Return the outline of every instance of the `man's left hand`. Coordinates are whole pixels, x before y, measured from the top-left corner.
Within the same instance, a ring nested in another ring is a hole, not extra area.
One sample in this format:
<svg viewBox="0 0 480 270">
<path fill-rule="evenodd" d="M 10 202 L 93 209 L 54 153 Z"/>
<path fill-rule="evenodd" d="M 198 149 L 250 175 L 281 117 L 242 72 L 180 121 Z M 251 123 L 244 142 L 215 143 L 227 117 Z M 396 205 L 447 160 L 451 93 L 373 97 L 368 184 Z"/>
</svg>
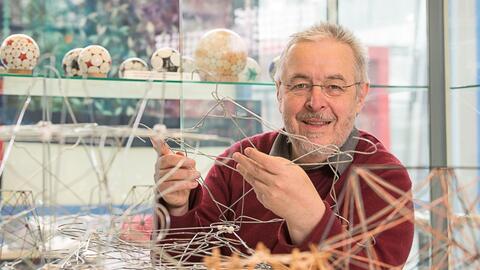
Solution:
<svg viewBox="0 0 480 270">
<path fill-rule="evenodd" d="M 257 198 L 265 207 L 286 220 L 291 239 L 296 244 L 301 243 L 321 219 L 325 211 L 325 206 L 322 200 L 305 171 L 297 165 L 286 159 L 279 157 L 270 156 L 253 148 L 246 148 L 243 155 L 237 152 L 233 155 L 233 159 L 237 162 L 237 169 L 244 178 L 253 188 L 256 194 Z"/>
</svg>

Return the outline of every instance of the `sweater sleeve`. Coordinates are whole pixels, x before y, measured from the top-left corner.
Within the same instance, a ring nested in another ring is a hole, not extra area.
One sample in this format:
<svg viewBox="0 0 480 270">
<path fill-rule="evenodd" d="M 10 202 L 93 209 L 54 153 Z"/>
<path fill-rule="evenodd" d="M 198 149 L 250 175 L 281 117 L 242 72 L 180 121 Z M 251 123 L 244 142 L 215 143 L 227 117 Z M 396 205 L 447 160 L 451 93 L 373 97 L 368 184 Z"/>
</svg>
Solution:
<svg viewBox="0 0 480 270">
<path fill-rule="evenodd" d="M 191 234 L 185 234 L 184 231 L 196 232 L 201 231 L 208 231 L 212 223 L 217 223 L 221 217 L 229 213 L 222 207 L 229 204 L 227 203 L 230 193 L 228 185 L 221 182 L 229 181 L 225 175 L 221 165 L 214 165 L 209 172 L 203 184 L 199 186 L 190 193 L 189 200 L 189 208 L 188 212 L 181 216 L 176 216 L 170 215 L 169 218 L 170 219 L 167 237 L 177 237 L 186 238 L 191 237 Z M 155 221 L 154 226 L 155 231 L 159 230 L 160 218 L 157 212 Z M 158 202 L 164 206 L 164 201 L 160 198 Z"/>
<path fill-rule="evenodd" d="M 301 244 L 292 246 L 286 223 L 282 224 L 278 232 L 278 243 L 272 251 L 276 253 L 290 253 L 294 247 L 304 251 L 312 244 L 320 246 L 321 250 L 329 251 L 338 268 L 355 269 L 369 269 L 369 262 L 382 269 L 390 269 L 394 266 L 401 267 L 407 259 L 413 240 L 414 227 L 411 221 L 413 217 L 413 210 L 411 198 L 411 184 L 408 174 L 404 168 L 374 172 L 378 179 L 382 179 L 392 186 L 394 190 L 384 187 L 377 190 L 380 194 L 374 191 L 378 186 L 371 181 L 367 181 L 361 177 L 356 178 L 352 174 L 347 181 L 359 180 L 359 188 L 351 191 L 356 192 L 360 191 L 361 206 L 354 206 L 348 210 L 348 206 L 355 205 L 354 196 L 346 190 L 339 197 L 347 198 L 340 202 L 338 208 L 347 213 L 354 213 L 353 215 L 341 214 L 345 219 L 339 217 L 332 209 L 329 204 L 325 201 L 326 210 L 324 216 Z M 364 222 L 360 222 L 361 218 L 358 212 L 363 212 L 365 216 Z M 394 199 L 394 204 L 387 202 Z M 344 220 L 349 220 L 349 226 Z"/>
<path fill-rule="evenodd" d="M 168 216 L 170 221 L 168 228 L 160 228 L 159 224 L 162 218 L 158 213 L 155 214 L 154 225 L 154 229 L 153 240 L 158 248 L 152 249 L 151 256 L 155 263 L 160 263 L 159 259 L 164 251 L 164 247 L 168 248 L 168 253 L 172 256 L 188 257 L 187 261 L 198 262 L 203 259 L 202 253 L 195 252 L 188 254 L 187 249 L 206 248 L 205 244 L 209 245 L 208 238 L 204 239 L 202 243 L 190 243 L 190 240 L 196 239 L 198 241 L 210 231 L 212 226 L 215 226 L 225 214 L 222 205 L 228 205 L 226 201 L 229 193 L 227 185 L 218 184 L 222 181 L 226 181 L 219 166 L 213 166 L 205 179 L 205 183 L 194 190 L 190 193 L 189 202 L 189 208 L 188 212 L 181 216 Z M 161 198 L 158 203 L 162 204 Z M 189 256 L 182 256 L 185 254 Z"/>
</svg>

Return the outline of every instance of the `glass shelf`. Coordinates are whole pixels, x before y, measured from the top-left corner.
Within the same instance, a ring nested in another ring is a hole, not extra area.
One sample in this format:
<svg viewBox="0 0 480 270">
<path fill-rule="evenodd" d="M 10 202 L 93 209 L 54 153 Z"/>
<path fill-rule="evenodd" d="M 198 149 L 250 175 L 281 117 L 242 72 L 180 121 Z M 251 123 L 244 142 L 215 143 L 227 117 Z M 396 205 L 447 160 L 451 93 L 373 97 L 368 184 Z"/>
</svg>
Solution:
<svg viewBox="0 0 480 270">
<path fill-rule="evenodd" d="M 111 77 L 105 78 L 91 77 L 87 78 L 79 77 L 65 77 L 63 76 L 59 78 L 51 77 L 46 77 L 42 75 L 30 75 L 18 74 L 0 73 L 0 77 L 23 78 L 42 78 L 70 80 L 77 80 L 84 81 L 82 80 L 99 81 L 107 81 L 130 82 L 150 82 L 173 83 L 187 83 L 208 84 L 231 85 L 253 85 L 274 86 L 274 82 L 235 82 L 225 81 L 227 82 L 219 81 L 214 81 L 192 80 L 172 80 L 168 79 L 164 80 L 157 79 L 149 80 L 144 79 L 124 78 L 119 78 Z M 184 74 L 183 77 L 188 77 L 190 74 Z"/>
<path fill-rule="evenodd" d="M 253 90 L 274 91 L 274 83 L 228 82 L 216 82 L 180 80 L 154 80 L 103 78 L 48 78 L 41 76 L 31 76 L 21 75 L 1 74 L 0 76 L 3 80 L 3 95 L 10 95 L 55 96 L 78 97 L 105 98 L 135 98 L 158 99 L 210 99 L 210 95 L 205 95 L 206 92 L 210 93 L 216 90 L 223 96 L 240 97 L 245 97 L 245 93 L 235 93 L 240 91 L 245 92 L 247 88 Z"/>
<path fill-rule="evenodd" d="M 246 88 L 257 91 L 274 91 L 275 86 L 273 82 L 223 82 L 180 80 L 155 80 L 133 79 L 105 78 L 90 78 L 68 77 L 55 78 L 33 75 L 0 74 L 0 76 L 3 80 L 3 94 L 8 95 L 26 95 L 39 96 L 43 95 L 50 96 L 84 97 L 125 98 L 141 98 L 145 97 L 150 99 L 169 98 L 183 98 L 187 99 L 192 98 L 209 99 L 205 95 L 205 91 L 214 91 L 215 89 L 224 91 L 228 90 L 233 91 L 237 89 L 244 92 Z M 428 86 L 422 85 L 378 85 L 374 84 L 370 86 L 371 91 L 377 91 L 383 89 L 393 92 L 399 92 L 424 91 L 428 90 Z M 89 89 L 98 89 L 98 91 L 89 91 Z M 138 91 L 143 88 L 145 91 Z M 111 87 L 113 83 L 116 87 Z M 48 88 L 48 92 L 43 90 Z M 148 90 L 147 96 L 144 94 Z"/>
</svg>

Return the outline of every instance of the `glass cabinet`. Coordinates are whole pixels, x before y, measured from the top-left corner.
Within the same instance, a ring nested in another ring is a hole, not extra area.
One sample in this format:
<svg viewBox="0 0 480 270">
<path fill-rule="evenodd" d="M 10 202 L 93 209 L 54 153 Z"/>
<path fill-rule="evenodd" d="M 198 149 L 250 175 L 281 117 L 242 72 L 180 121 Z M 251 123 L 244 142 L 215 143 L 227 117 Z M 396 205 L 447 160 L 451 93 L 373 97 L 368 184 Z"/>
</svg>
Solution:
<svg viewBox="0 0 480 270">
<path fill-rule="evenodd" d="M 32 0 L 0 1 L 0 38 L 4 39 L 12 34 L 22 33 L 31 36 L 40 47 L 40 58 L 31 75 L 10 74 L 5 66 L 0 68 L 0 148 L 3 154 L 0 170 L 0 266 L 33 269 L 49 263 L 61 263 L 72 268 L 73 254 L 87 262 L 89 257 L 101 257 L 101 266 L 140 268 L 149 265 L 149 246 L 128 246 L 128 255 L 122 253 L 126 222 L 134 223 L 141 239 L 148 238 L 152 228 L 153 174 L 157 156 L 148 137 L 154 134 L 164 134 L 171 148 L 195 159 L 202 176 L 206 176 L 216 157 L 235 142 L 252 135 L 283 128 L 275 85 L 271 76 L 275 63 L 290 35 L 313 24 L 327 21 L 341 24 L 352 30 L 368 48 L 370 91 L 363 109 L 356 121 L 356 126 L 376 136 L 407 168 L 413 183 L 415 210 L 415 241 L 405 269 L 418 269 L 433 266 L 435 231 L 431 232 L 432 196 L 443 196 L 450 212 L 444 218 L 450 226 L 443 234 L 451 236 L 449 244 L 450 269 L 467 267 L 458 261 L 478 247 L 478 217 L 480 189 L 478 179 L 479 141 L 478 93 L 479 1 L 447 1 L 449 35 L 444 38 L 450 49 L 446 55 L 448 75 L 446 130 L 431 130 L 430 99 L 431 91 L 446 91 L 431 88 L 428 52 L 439 45 L 429 42 L 428 23 L 432 9 L 427 0 L 386 1 L 380 0 L 227 0 L 122 0 L 106 1 L 86 0 L 38 1 Z M 245 45 L 245 54 L 256 62 L 244 77 L 214 79 L 204 77 L 197 68 L 186 70 L 206 33 L 215 29 L 227 29 L 237 34 Z M 66 76 L 62 61 L 66 53 L 75 48 L 83 48 L 90 45 L 102 45 L 111 55 L 111 68 L 104 78 Z M 448 152 L 448 169 L 437 171 L 431 169 L 432 137 L 441 132 L 448 133 L 448 142 L 442 149 Z M 176 70 L 154 72 L 153 55 L 161 48 L 170 48 L 178 52 L 179 61 L 169 56 Z M 121 79 L 122 62 L 133 57 L 145 60 L 147 70 L 129 72 Z M 449 179 L 442 194 L 431 194 L 434 179 Z M 96 237 L 95 248 L 87 252 L 86 235 Z M 478 259 L 471 257 L 472 269 L 479 265 Z M 455 244 L 471 238 L 476 239 L 461 246 Z"/>
</svg>

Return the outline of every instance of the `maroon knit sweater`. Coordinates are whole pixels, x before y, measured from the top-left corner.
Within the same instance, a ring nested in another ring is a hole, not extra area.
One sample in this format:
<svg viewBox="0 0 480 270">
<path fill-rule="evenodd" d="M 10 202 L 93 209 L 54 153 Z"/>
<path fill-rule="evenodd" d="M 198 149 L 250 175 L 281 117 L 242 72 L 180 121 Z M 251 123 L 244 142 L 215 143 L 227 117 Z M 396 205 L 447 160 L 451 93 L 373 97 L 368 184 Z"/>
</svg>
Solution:
<svg viewBox="0 0 480 270">
<path fill-rule="evenodd" d="M 217 207 L 205 189 L 198 188 L 190 194 L 190 210 L 183 216 L 172 217 L 171 228 L 197 227 L 208 227 L 226 219 L 233 224 L 239 225 L 239 230 L 235 232 L 252 249 L 261 241 L 274 253 L 289 253 L 296 247 L 303 251 L 309 250 L 309 244 L 321 245 L 325 243 L 333 244 L 359 234 L 354 231 L 347 234 L 348 229 L 359 223 L 358 211 L 352 206 L 353 190 L 346 187 L 353 167 L 384 165 L 390 167 L 370 171 L 398 189 L 397 191 L 384 192 L 396 198 L 410 193 L 411 183 L 407 172 L 396 158 L 374 137 L 366 132 L 360 131 L 359 136 L 376 144 L 377 151 L 373 154 L 354 154 L 354 159 L 335 184 L 337 199 L 338 213 L 349 221 L 349 225 L 336 215 L 332 207 L 335 203 L 330 194 L 334 173 L 329 166 L 306 171 L 326 206 L 326 213 L 302 244 L 296 245 L 291 243 L 287 227 L 283 220 L 266 223 L 252 222 L 252 218 L 264 221 L 280 219 L 257 200 L 253 189 L 242 200 L 235 202 L 252 187 L 242 179 L 241 175 L 225 166 L 219 165 L 213 166 L 205 180 L 213 198 L 222 204 L 231 207 L 233 211 L 226 211 L 221 215 L 225 208 L 221 206 Z M 357 256 L 395 266 L 402 266 L 407 259 L 413 240 L 413 223 L 406 221 L 375 234 L 373 241 L 362 245 L 355 243 L 336 248 L 338 251 L 352 254 L 348 260 L 337 254 L 332 254 L 336 267 L 344 269 L 368 269 L 368 263 L 357 260 Z M 360 179 L 359 187 L 354 190 L 361 193 L 366 219 L 372 216 L 389 205 L 385 200 L 374 191 L 364 180 Z M 233 153 L 249 147 L 251 142 L 262 152 L 269 153 L 278 132 L 268 132 L 237 143 L 225 151 L 221 156 L 231 157 Z M 408 200 L 400 214 L 393 209 L 389 209 L 368 222 L 370 230 L 382 227 L 378 225 L 392 224 L 406 213 L 412 214 L 412 202 Z M 359 139 L 355 151 L 368 153 L 376 149 L 371 144 Z M 234 247 L 246 253 L 245 247 L 232 241 Z M 230 255 L 233 249 L 222 247 L 222 253 Z M 238 239 L 233 234 L 223 233 L 223 237 Z M 232 167 L 236 165 L 233 160 L 228 160 L 227 164 Z M 370 245 L 371 252 L 368 256 L 365 245 Z M 187 238 L 193 235 L 188 233 L 179 237 Z M 176 234 L 170 238 L 178 238 L 180 234 Z M 327 241 L 333 237 L 334 241 Z"/>
</svg>

